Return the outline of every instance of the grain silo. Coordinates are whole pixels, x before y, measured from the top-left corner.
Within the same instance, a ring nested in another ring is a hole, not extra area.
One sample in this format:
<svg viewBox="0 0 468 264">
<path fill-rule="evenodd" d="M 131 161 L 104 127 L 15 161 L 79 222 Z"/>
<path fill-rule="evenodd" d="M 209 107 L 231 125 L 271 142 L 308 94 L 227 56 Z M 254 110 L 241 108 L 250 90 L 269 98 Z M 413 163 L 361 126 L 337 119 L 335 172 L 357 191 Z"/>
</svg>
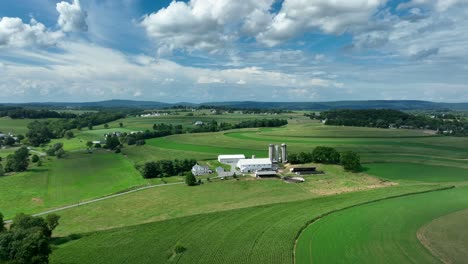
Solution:
<svg viewBox="0 0 468 264">
<path fill-rule="evenodd" d="M 275 149 L 273 144 L 269 144 L 268 156 L 271 162 L 272 161 L 273 163 L 275 156 Z"/>
<path fill-rule="evenodd" d="M 282 160 L 283 163 L 287 162 L 287 146 L 284 142 L 281 146 Z"/>
</svg>

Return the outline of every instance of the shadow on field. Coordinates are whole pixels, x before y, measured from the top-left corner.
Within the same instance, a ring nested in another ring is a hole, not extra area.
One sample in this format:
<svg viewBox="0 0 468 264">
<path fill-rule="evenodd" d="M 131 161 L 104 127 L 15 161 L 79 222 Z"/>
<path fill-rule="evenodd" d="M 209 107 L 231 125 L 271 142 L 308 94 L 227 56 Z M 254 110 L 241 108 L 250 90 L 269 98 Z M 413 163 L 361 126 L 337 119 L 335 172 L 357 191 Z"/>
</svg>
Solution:
<svg viewBox="0 0 468 264">
<path fill-rule="evenodd" d="M 70 234 L 70 235 L 63 237 L 55 237 L 51 239 L 51 245 L 54 246 L 59 246 L 69 242 L 77 240 L 83 237 L 84 237 L 84 235 L 78 234 Z"/>
</svg>

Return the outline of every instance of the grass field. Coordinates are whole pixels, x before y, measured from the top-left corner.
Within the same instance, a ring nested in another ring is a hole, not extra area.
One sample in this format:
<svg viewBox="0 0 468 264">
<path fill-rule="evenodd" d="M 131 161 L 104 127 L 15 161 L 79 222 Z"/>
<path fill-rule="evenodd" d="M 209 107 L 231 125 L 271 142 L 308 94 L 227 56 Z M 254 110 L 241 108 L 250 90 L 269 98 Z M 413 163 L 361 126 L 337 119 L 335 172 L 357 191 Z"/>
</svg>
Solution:
<svg viewBox="0 0 468 264">
<path fill-rule="evenodd" d="M 468 169 L 454 167 L 438 166 L 429 165 L 421 166 L 420 164 L 404 163 L 375 163 L 373 164 L 366 164 L 369 173 L 389 180 L 410 180 L 428 182 L 455 182 L 468 181 Z"/>
<path fill-rule="evenodd" d="M 387 182 L 383 182 L 376 178 L 363 175 L 344 172 L 340 166 L 322 165 L 319 169 L 326 170 L 328 174 L 317 177 L 313 176 L 307 176 L 307 181 L 303 184 L 289 184 L 276 179 L 256 180 L 250 176 L 239 180 L 219 180 L 208 182 L 195 188 L 188 188 L 184 185 L 177 185 L 154 188 L 97 203 L 82 206 L 61 212 L 61 224 L 57 230 L 57 235 L 67 235 L 71 233 L 87 232 L 161 220 L 190 215 L 283 202 L 308 199 L 325 195 L 390 186 Z"/>
<path fill-rule="evenodd" d="M 78 153 L 70 153 L 68 157 L 57 160 L 46 161 L 42 167 L 33 166 L 27 172 L 19 173 L 9 176 L 0 177 L 0 210 L 7 219 L 20 212 L 29 213 L 44 211 L 46 209 L 69 204 L 73 204 L 84 200 L 114 193 L 134 186 L 148 184 L 135 169 L 130 161 L 119 155 L 102 151 L 92 154 Z"/>
<path fill-rule="evenodd" d="M 430 252 L 446 263 L 465 263 L 468 258 L 468 233 L 466 226 L 468 219 L 468 208 L 460 211 L 439 217 L 423 227 L 418 232 L 418 237 L 423 244 L 430 250 Z"/>
<path fill-rule="evenodd" d="M 298 240 L 296 252 L 296 260 L 298 264 L 303 263 L 440 263 L 439 259 L 435 258 L 418 240 L 416 234 L 419 228 L 428 222 L 439 217 L 468 207 L 468 187 L 453 188 L 454 189 L 392 199 L 353 208 L 329 215 L 312 224 L 302 232 Z"/>
<path fill-rule="evenodd" d="M 22 134 L 24 135 L 28 131 L 27 126 L 29 123 L 34 121 L 36 119 L 12 119 L 8 117 L 1 117 L 0 120 L 0 132 L 5 133 Z"/>
<path fill-rule="evenodd" d="M 421 185 L 395 187 L 343 194 L 336 196 L 329 196 L 296 202 L 267 205 L 207 214 L 202 214 L 140 225 L 86 234 L 82 238 L 58 246 L 54 251 L 50 263 L 123 263 L 130 260 L 134 263 L 165 263 L 169 262 L 186 263 L 282 263 L 293 263 L 293 247 L 295 238 L 301 227 L 313 218 L 329 211 L 376 199 L 431 189 L 435 186 Z M 183 253 L 174 256 L 171 252 L 177 243 L 188 249 Z"/>
</svg>

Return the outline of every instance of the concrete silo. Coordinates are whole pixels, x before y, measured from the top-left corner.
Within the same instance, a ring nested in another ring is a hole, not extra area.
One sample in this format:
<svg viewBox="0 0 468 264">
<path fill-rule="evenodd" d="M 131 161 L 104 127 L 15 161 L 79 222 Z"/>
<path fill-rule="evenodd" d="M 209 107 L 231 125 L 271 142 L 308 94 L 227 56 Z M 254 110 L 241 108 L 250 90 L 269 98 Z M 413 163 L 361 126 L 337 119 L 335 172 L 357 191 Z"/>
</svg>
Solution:
<svg viewBox="0 0 468 264">
<path fill-rule="evenodd" d="M 276 145 L 275 145 L 275 160 L 276 162 L 280 162 L 281 155 L 281 151 L 280 146 Z"/>
<path fill-rule="evenodd" d="M 284 142 L 281 146 L 282 157 L 282 161 L 283 163 L 287 162 L 287 146 Z"/>
<path fill-rule="evenodd" d="M 269 144 L 268 155 L 270 156 L 268 156 L 270 160 L 271 161 L 273 162 L 275 158 L 275 148 L 273 144 Z"/>
</svg>

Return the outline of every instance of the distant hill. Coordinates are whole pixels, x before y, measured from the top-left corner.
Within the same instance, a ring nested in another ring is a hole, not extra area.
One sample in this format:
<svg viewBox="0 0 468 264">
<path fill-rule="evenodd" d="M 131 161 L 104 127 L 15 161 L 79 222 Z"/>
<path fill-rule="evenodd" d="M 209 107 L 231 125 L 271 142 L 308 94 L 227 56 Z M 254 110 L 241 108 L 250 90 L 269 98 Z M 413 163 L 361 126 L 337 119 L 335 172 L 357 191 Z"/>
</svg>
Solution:
<svg viewBox="0 0 468 264">
<path fill-rule="evenodd" d="M 122 107 L 152 109 L 165 108 L 177 105 L 191 106 L 195 107 L 200 105 L 229 107 L 236 108 L 249 108 L 272 109 L 307 110 L 353 109 L 384 109 L 407 110 L 429 110 L 440 109 L 463 110 L 468 110 L 468 103 L 443 103 L 414 100 L 379 100 L 357 101 L 341 101 L 319 102 L 267 102 L 245 101 L 219 102 L 210 102 L 198 104 L 184 102 L 171 104 L 167 103 L 151 101 L 115 100 L 106 100 L 108 101 L 88 102 L 73 102 L 69 103 L 65 102 L 24 103 L 22 104 L 4 104 L 2 105 L 16 106 L 51 107 L 57 107 L 64 108 L 68 107 L 77 108 L 98 107 L 109 108 Z"/>
<path fill-rule="evenodd" d="M 293 110 L 319 110 L 342 109 L 384 109 L 407 110 L 418 110 L 441 109 L 464 110 L 468 110 L 468 103 L 441 103 L 425 101 L 411 100 L 370 100 L 368 101 L 341 101 L 319 102 L 258 102 L 252 101 L 230 102 L 217 102 L 203 103 L 203 105 L 222 106 L 240 108 L 288 109 Z"/>
</svg>

